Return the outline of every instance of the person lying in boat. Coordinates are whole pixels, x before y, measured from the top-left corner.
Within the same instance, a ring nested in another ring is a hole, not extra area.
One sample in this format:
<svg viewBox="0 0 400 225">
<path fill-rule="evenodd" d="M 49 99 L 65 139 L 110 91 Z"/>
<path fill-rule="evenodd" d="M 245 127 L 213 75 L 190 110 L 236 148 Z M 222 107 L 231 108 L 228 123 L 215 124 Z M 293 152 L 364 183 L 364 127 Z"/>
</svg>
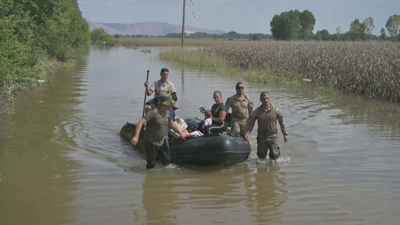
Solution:
<svg viewBox="0 0 400 225">
<path fill-rule="evenodd" d="M 225 105 L 222 100 L 222 94 L 221 92 L 217 90 L 218 91 L 214 91 L 213 96 L 215 102 L 216 103 L 212 105 L 211 110 L 211 114 L 212 124 L 205 127 L 204 131 L 204 135 L 207 135 L 213 133 L 222 132 L 227 130 L 227 123 L 224 121 L 226 116 L 226 109 Z"/>
<path fill-rule="evenodd" d="M 145 168 L 154 168 L 156 164 L 156 151 L 157 151 L 163 164 L 166 165 L 170 164 L 171 161 L 169 145 L 168 141 L 165 137 L 165 132 L 167 124 L 175 131 L 184 139 L 184 136 L 181 131 L 173 121 L 170 115 L 169 109 L 175 102 L 170 94 L 161 93 L 159 97 L 160 104 L 155 108 L 149 111 L 138 123 L 135 132 L 135 136 L 131 139 L 131 143 L 135 146 L 138 142 L 139 136 L 142 129 L 143 124 L 146 123 L 146 130 L 143 136 L 143 142 L 142 144 L 146 153 L 147 163 Z"/>
<path fill-rule="evenodd" d="M 161 79 L 157 81 L 156 81 L 150 85 L 149 82 L 145 82 L 144 85 L 146 88 L 146 95 L 149 96 L 153 94 L 154 92 L 154 98 L 150 100 L 146 103 L 146 107 L 145 109 L 146 113 L 152 109 L 158 106 L 159 101 L 159 97 L 161 93 L 171 94 L 172 96 L 176 95 L 176 89 L 174 85 L 171 81 L 168 81 L 169 71 L 167 68 L 162 68 L 160 73 Z"/>
<path fill-rule="evenodd" d="M 174 122 L 181 131 L 182 134 L 184 138 L 190 137 L 191 135 L 191 131 L 190 133 L 187 129 L 188 126 L 184 120 L 185 119 L 179 118 L 181 117 L 176 117 L 176 120 Z M 171 136 L 175 138 L 179 138 L 182 136 L 173 130 L 171 129 L 170 128 L 168 135 L 169 136 Z"/>
<path fill-rule="evenodd" d="M 200 131 L 196 130 L 192 130 L 192 129 L 188 127 L 188 125 L 185 121 L 185 120 L 179 117 L 175 117 L 174 123 L 176 123 L 178 127 L 181 131 L 184 138 L 204 136 Z M 175 130 L 169 129 L 167 134 L 166 136 L 180 139 L 180 135 L 174 131 Z"/>
</svg>

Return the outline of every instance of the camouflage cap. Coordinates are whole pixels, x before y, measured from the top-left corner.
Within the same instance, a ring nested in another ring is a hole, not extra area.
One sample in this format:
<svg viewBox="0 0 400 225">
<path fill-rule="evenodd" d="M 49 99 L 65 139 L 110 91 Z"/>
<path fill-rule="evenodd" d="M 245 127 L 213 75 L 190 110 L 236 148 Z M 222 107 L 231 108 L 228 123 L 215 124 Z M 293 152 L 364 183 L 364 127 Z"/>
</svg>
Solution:
<svg viewBox="0 0 400 225">
<path fill-rule="evenodd" d="M 176 102 L 173 99 L 171 94 L 161 93 L 159 97 L 159 104 L 168 105 L 172 105 Z"/>
</svg>

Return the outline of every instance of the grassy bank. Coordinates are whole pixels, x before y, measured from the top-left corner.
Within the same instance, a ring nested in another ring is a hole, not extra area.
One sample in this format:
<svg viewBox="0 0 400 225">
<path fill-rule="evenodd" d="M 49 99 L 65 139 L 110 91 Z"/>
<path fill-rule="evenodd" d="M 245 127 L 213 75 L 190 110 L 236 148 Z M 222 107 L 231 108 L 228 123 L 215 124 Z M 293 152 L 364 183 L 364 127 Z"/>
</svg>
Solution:
<svg viewBox="0 0 400 225">
<path fill-rule="evenodd" d="M 14 96 L 24 90 L 34 87 L 38 80 L 45 78 L 57 68 L 68 65 L 74 62 L 76 57 L 80 50 L 88 46 L 90 39 L 89 30 L 89 26 L 86 20 L 82 17 L 77 0 L 61 0 L 57 1 L 47 0 L 22 2 L 13 0 L 2 0 L 0 4 L 0 113 L 3 113 L 9 104 L 13 102 Z"/>
<path fill-rule="evenodd" d="M 33 68 L 28 69 L 26 73 L 21 76 L 18 76 L 11 80 L 9 80 L 5 83 L 0 85 L 0 116 L 9 112 L 14 102 L 16 97 L 22 93 L 27 92 L 37 87 L 41 82 L 46 81 L 59 70 L 69 67 L 76 64 L 76 59 L 70 59 L 65 62 L 60 61 L 56 59 L 52 59 L 47 57 L 42 57 Z"/>
<path fill-rule="evenodd" d="M 239 77 L 248 80 L 249 82 L 275 84 L 289 84 L 295 87 L 296 86 L 302 84 L 301 76 L 294 73 L 285 72 L 276 67 L 260 68 L 249 68 L 245 69 L 239 66 L 236 66 L 213 51 L 206 51 L 201 49 L 195 50 L 183 50 L 179 48 L 175 48 L 171 49 L 160 51 L 159 58 L 162 60 L 166 61 L 182 63 L 186 65 L 195 66 L 198 68 L 226 77 Z"/>
<path fill-rule="evenodd" d="M 389 102 L 400 102 L 400 94 L 398 90 L 400 86 L 400 43 L 387 42 L 276 42 L 272 41 L 264 42 L 248 42 L 232 43 L 228 42 L 202 47 L 197 50 L 169 50 L 160 53 L 160 59 L 171 60 L 193 65 L 203 66 L 214 72 L 222 75 L 233 76 L 239 75 L 252 82 L 275 83 L 296 83 L 301 82 L 305 79 L 310 79 L 313 84 L 319 87 L 329 87 L 349 93 L 354 93 L 383 99 Z"/>
</svg>

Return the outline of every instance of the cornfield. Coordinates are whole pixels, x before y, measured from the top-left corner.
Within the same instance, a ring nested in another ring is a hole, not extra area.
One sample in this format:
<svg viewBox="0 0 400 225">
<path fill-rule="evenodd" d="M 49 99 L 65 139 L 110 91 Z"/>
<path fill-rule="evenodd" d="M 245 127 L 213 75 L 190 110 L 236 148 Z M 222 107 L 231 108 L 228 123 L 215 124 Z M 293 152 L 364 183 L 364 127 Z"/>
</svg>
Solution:
<svg viewBox="0 0 400 225">
<path fill-rule="evenodd" d="M 391 102 L 400 102 L 400 44 L 389 42 L 278 42 L 274 41 L 260 42 L 249 42 L 243 42 L 221 43 L 203 47 L 198 50 L 202 52 L 215 54 L 228 61 L 230 65 L 246 69 L 277 69 L 288 74 L 297 80 L 303 78 L 310 79 L 313 83 L 330 85 L 346 92 L 356 93 L 381 98 Z"/>
</svg>

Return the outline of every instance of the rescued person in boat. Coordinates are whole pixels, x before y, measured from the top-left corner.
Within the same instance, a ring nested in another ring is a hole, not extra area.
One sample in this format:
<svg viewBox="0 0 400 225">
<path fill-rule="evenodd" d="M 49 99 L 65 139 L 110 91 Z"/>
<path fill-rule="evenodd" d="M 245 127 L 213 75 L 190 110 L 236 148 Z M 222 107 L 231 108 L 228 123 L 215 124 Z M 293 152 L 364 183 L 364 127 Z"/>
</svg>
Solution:
<svg viewBox="0 0 400 225">
<path fill-rule="evenodd" d="M 269 159 L 276 160 L 281 155 L 280 150 L 278 136 L 277 121 L 279 122 L 280 128 L 284 138 L 284 142 L 287 142 L 289 138 L 287 129 L 284 120 L 284 116 L 281 110 L 277 107 L 271 104 L 271 100 L 269 92 L 264 91 L 260 95 L 261 106 L 254 110 L 251 114 L 247 124 L 247 132 L 244 139 L 248 139 L 257 119 L 258 124 L 257 137 L 257 156 L 261 159 L 265 159 L 269 149 Z"/>
<path fill-rule="evenodd" d="M 182 135 L 185 139 L 191 136 L 192 136 L 190 131 L 188 129 L 187 131 L 187 126 L 188 126 L 184 120 L 185 119 L 179 118 L 181 117 L 176 117 L 176 120 L 174 122 L 181 131 L 182 134 L 181 135 L 178 134 L 178 133 L 171 129 L 169 130 L 168 137 L 180 138 L 181 136 Z"/>
<path fill-rule="evenodd" d="M 211 112 L 211 110 L 208 109 L 204 111 L 204 115 L 205 117 L 204 122 L 201 128 L 204 134 L 204 129 L 205 127 L 210 125 L 212 124 L 212 120 L 211 115 L 212 117 Z"/>
<path fill-rule="evenodd" d="M 167 125 L 168 125 L 184 139 L 181 131 L 173 121 L 170 115 L 169 109 L 175 102 L 170 94 L 161 93 L 159 96 L 159 105 L 148 112 L 138 123 L 135 132 L 135 136 L 131 139 L 131 143 L 135 146 L 138 142 L 139 137 L 143 124 L 146 123 L 146 130 L 143 137 L 143 146 L 145 150 L 147 159 L 147 163 L 146 168 L 154 168 L 156 164 L 156 150 L 159 154 L 160 158 L 163 165 L 167 165 L 171 163 L 170 151 L 168 141 L 165 137 L 165 133 Z"/>
<path fill-rule="evenodd" d="M 153 94 L 154 92 L 154 98 L 150 100 L 146 103 L 146 107 L 145 109 L 146 113 L 157 106 L 159 102 L 159 97 L 161 93 L 171 94 L 172 95 L 176 95 L 176 89 L 174 85 L 171 81 L 168 81 L 169 71 L 167 68 L 162 68 L 160 73 L 161 79 L 156 81 L 150 85 L 149 82 L 145 82 L 144 85 L 146 88 L 146 95 L 149 96 Z"/>
<path fill-rule="evenodd" d="M 227 113 L 228 111 L 229 113 L 229 109 L 232 108 L 231 126 L 231 130 L 235 132 L 239 133 L 245 136 L 247 132 L 246 128 L 247 126 L 247 122 L 248 118 L 252 112 L 254 104 L 251 98 L 244 94 L 244 85 L 242 82 L 238 82 L 235 87 L 236 91 L 236 94 L 228 98 L 225 103 Z"/>
<path fill-rule="evenodd" d="M 207 135 L 213 133 L 222 132 L 227 130 L 227 123 L 224 121 L 226 116 L 226 108 L 224 103 L 223 102 L 222 97 L 222 93 L 221 92 L 217 90 L 218 91 L 214 91 L 213 96 L 215 102 L 216 103 L 212 105 L 211 110 L 211 114 L 212 124 L 204 127 L 204 135 Z"/>
</svg>

